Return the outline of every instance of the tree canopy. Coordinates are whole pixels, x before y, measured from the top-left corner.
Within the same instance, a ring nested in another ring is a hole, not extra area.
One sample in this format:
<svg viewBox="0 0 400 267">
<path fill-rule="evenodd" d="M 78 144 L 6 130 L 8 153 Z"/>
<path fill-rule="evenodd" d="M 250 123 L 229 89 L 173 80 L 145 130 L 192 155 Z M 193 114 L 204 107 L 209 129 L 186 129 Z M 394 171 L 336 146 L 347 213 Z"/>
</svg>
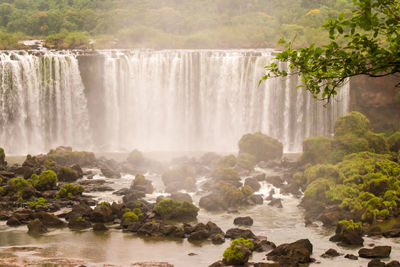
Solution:
<svg viewBox="0 0 400 267">
<path fill-rule="evenodd" d="M 350 77 L 363 74 L 373 77 L 379 77 L 400 73 L 400 0 L 353 0 L 355 8 L 350 15 L 342 13 L 335 18 L 328 19 L 322 26 L 329 32 L 330 41 L 327 45 L 321 46 L 311 45 L 305 48 L 294 49 L 292 42 L 283 39 L 279 42 L 285 45 L 285 49 L 276 55 L 276 61 L 289 62 L 285 69 L 275 62 L 265 67 L 267 72 L 260 82 L 268 78 L 295 75 L 301 76 L 306 90 L 313 94 L 315 98 L 321 98 L 329 102 L 332 96 L 337 94 L 338 88 L 344 84 Z"/>
</svg>

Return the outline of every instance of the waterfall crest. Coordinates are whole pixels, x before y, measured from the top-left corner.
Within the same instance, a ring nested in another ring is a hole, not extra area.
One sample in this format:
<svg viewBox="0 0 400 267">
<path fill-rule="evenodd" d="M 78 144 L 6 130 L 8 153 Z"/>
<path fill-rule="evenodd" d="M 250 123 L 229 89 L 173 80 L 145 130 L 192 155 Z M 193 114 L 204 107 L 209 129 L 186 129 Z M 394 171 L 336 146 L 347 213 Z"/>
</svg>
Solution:
<svg viewBox="0 0 400 267">
<path fill-rule="evenodd" d="M 0 52 L 0 146 L 4 147 L 7 153 L 31 153 L 44 152 L 59 145 L 70 145 L 77 149 L 104 151 L 129 151 L 135 148 L 146 151 L 236 151 L 239 138 L 245 133 L 260 131 L 283 141 L 285 152 L 301 151 L 303 139 L 309 136 L 321 135 L 330 136 L 337 117 L 348 112 L 349 92 L 348 85 L 341 89 L 338 96 L 325 108 L 322 102 L 315 101 L 303 88 L 295 89 L 300 82 L 298 77 L 268 80 L 257 86 L 266 66 L 273 58 L 273 50 L 141 50 L 117 51 L 98 51 L 91 55 L 102 60 L 84 64 L 84 57 L 75 52 L 41 52 L 37 54 L 25 52 Z M 92 77 L 88 70 L 96 70 L 96 77 Z"/>
</svg>

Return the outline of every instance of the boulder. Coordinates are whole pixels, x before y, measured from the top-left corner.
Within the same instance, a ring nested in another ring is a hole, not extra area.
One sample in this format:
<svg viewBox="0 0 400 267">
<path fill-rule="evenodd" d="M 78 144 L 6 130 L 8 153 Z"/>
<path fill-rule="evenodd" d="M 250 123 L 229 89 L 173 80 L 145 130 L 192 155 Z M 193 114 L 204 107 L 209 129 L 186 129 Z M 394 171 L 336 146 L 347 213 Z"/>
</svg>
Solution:
<svg viewBox="0 0 400 267">
<path fill-rule="evenodd" d="M 121 177 L 120 173 L 116 170 L 111 169 L 111 168 L 110 168 L 105 167 L 101 168 L 101 171 L 104 176 L 108 178 L 115 178 L 117 179 Z"/>
<path fill-rule="evenodd" d="M 88 221 L 85 219 L 81 217 L 76 217 L 78 218 L 73 218 L 69 220 L 68 227 L 75 230 L 80 230 L 90 228 L 92 227 L 92 224 Z"/>
<path fill-rule="evenodd" d="M 281 177 L 282 176 L 269 176 L 265 178 L 266 181 L 276 187 L 280 188 L 283 184 L 284 181 L 283 180 Z"/>
<path fill-rule="evenodd" d="M 277 199 L 273 199 L 267 204 L 270 206 L 277 208 L 283 208 L 282 203 L 282 199 L 278 198 Z"/>
<path fill-rule="evenodd" d="M 158 236 L 162 235 L 159 232 L 160 224 L 155 222 L 147 222 L 141 226 L 137 231 L 137 232 L 139 235 L 148 236 Z"/>
<path fill-rule="evenodd" d="M 368 248 L 363 248 L 358 251 L 359 257 L 366 258 L 386 258 L 390 256 L 391 250 L 391 246 L 377 246 L 375 247 L 370 249 Z"/>
<path fill-rule="evenodd" d="M 338 223 L 336 229 L 336 234 L 329 239 L 330 241 L 335 242 L 339 242 L 346 245 L 357 245 L 362 246 L 364 241 L 362 237 L 362 229 L 357 227 L 348 227 L 345 225 Z"/>
<path fill-rule="evenodd" d="M 209 211 L 218 211 L 223 210 L 227 208 L 227 204 L 224 200 L 222 195 L 221 194 L 213 193 L 206 196 L 204 196 L 200 199 L 199 204 L 200 207 L 205 209 Z"/>
<path fill-rule="evenodd" d="M 248 186 L 252 188 L 254 192 L 258 191 L 261 187 L 260 183 L 259 182 L 256 178 L 251 177 L 246 179 L 245 180 L 244 186 Z"/>
<path fill-rule="evenodd" d="M 241 266 L 247 263 L 252 252 L 250 248 L 240 243 L 237 243 L 234 248 L 235 252 L 232 252 L 236 255 L 240 255 L 241 256 L 231 257 L 225 257 L 225 252 L 224 254 L 224 258 L 223 260 L 224 264 L 228 265 Z"/>
<path fill-rule="evenodd" d="M 211 240 L 213 244 L 221 244 L 225 242 L 225 237 L 221 234 L 215 234 L 211 236 Z"/>
<path fill-rule="evenodd" d="M 262 195 L 254 194 L 251 195 L 246 198 L 247 204 L 252 205 L 262 205 L 263 203 L 263 199 Z"/>
<path fill-rule="evenodd" d="M 225 234 L 220 227 L 219 227 L 214 223 L 210 221 L 208 223 L 207 221 L 206 227 L 210 234 L 218 234 L 225 235 Z"/>
<path fill-rule="evenodd" d="M 69 222 L 71 219 L 75 219 L 79 217 L 85 218 L 89 219 L 93 210 L 88 205 L 84 203 L 80 203 L 80 204 L 73 206 L 71 213 L 70 211 L 66 216 L 66 218 Z"/>
<path fill-rule="evenodd" d="M 38 219 L 34 219 L 34 220 L 28 223 L 28 233 L 33 234 L 42 234 L 48 232 L 48 231 L 45 225 Z"/>
<path fill-rule="evenodd" d="M 257 239 L 253 240 L 254 247 L 254 251 L 259 252 L 264 252 L 269 251 L 276 248 L 276 245 L 272 242 L 268 241 L 267 238 L 257 237 Z"/>
<path fill-rule="evenodd" d="M 283 266 L 298 266 L 298 264 L 304 264 L 309 263 L 313 261 L 311 255 L 313 250 L 313 246 L 308 239 L 302 239 L 292 243 L 284 244 L 279 246 L 274 249 L 269 253 L 267 255 L 268 260 L 273 260 L 271 261 L 279 262 Z"/>
<path fill-rule="evenodd" d="M 236 225 L 242 225 L 249 226 L 253 225 L 253 220 L 250 216 L 247 216 L 243 217 L 239 217 L 235 218 L 233 223 Z"/>
<path fill-rule="evenodd" d="M 385 263 L 380 261 L 381 260 L 375 259 L 371 260 L 368 264 L 367 267 L 385 267 L 386 265 Z"/>
<path fill-rule="evenodd" d="M 111 222 L 113 219 L 112 210 L 110 205 L 108 204 L 110 203 L 99 203 L 92 212 L 90 216 L 90 219 L 92 222 L 99 223 Z"/>
<path fill-rule="evenodd" d="M 347 254 L 343 257 L 351 260 L 358 260 L 358 257 L 352 254 Z"/>
<path fill-rule="evenodd" d="M 191 203 L 193 202 L 192 198 L 188 193 L 174 192 L 172 192 L 170 197 L 171 199 L 181 202 L 186 201 Z"/>
<path fill-rule="evenodd" d="M 107 231 L 108 229 L 105 225 L 104 223 L 95 223 L 93 226 L 93 231 Z"/>
<path fill-rule="evenodd" d="M 395 260 L 393 261 L 392 261 L 386 264 L 386 267 L 400 267 L 400 262 L 396 260 Z"/>
<path fill-rule="evenodd" d="M 255 239 L 256 236 L 254 234 L 251 230 L 245 229 L 236 228 L 232 228 L 228 230 L 225 235 L 226 238 L 235 239 L 241 238 L 248 239 Z"/>
<path fill-rule="evenodd" d="M 33 216 L 38 219 L 47 227 L 65 227 L 66 225 L 67 224 L 56 216 L 45 212 L 36 212 Z"/>
<path fill-rule="evenodd" d="M 328 258 L 340 256 L 340 254 L 334 249 L 328 249 L 325 253 L 321 255 L 321 257 L 326 258 Z"/>
</svg>

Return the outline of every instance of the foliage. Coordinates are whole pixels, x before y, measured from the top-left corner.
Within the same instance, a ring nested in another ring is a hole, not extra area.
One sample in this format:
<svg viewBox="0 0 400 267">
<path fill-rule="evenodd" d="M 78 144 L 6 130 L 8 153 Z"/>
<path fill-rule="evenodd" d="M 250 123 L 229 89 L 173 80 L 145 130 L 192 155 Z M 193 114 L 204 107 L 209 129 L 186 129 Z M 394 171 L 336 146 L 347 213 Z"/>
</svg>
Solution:
<svg viewBox="0 0 400 267">
<path fill-rule="evenodd" d="M 232 185 L 225 182 L 220 182 L 219 186 L 219 190 L 220 190 L 223 196 L 224 202 L 230 207 L 239 205 L 242 200 L 243 200 L 245 196 L 243 192 L 238 188 Z M 249 193 L 247 192 L 246 192 L 246 188 L 244 193 Z"/>
<path fill-rule="evenodd" d="M 342 229 L 351 230 L 361 229 L 362 225 L 362 223 L 360 222 L 355 222 L 352 220 L 341 220 L 343 221 L 339 221 L 339 223 L 342 227 Z"/>
<path fill-rule="evenodd" d="M 0 165 L 4 165 L 5 161 L 5 154 L 4 149 L 0 147 Z"/>
<path fill-rule="evenodd" d="M 238 167 L 248 170 L 252 170 L 254 167 L 256 163 L 256 159 L 255 156 L 252 155 L 247 153 L 242 153 L 238 155 L 237 159 L 237 163 L 236 163 Z"/>
<path fill-rule="evenodd" d="M 335 124 L 334 131 L 334 133 L 335 137 L 339 137 L 351 135 L 359 137 L 363 137 L 367 133 L 368 129 L 370 123 L 367 117 L 365 117 L 362 113 L 355 111 L 345 115 L 338 118 Z"/>
<path fill-rule="evenodd" d="M 268 136 L 261 133 L 256 133 L 252 134 L 247 134 L 242 137 L 239 141 L 239 154 L 243 153 L 247 153 L 254 156 L 257 162 L 262 161 L 266 161 L 278 159 L 281 159 L 283 151 L 283 146 L 278 140 Z"/>
<path fill-rule="evenodd" d="M 38 207 L 45 206 L 47 204 L 47 200 L 45 198 L 41 197 L 38 198 L 33 201 L 28 201 L 27 203 L 31 208 L 34 207 Z"/>
<path fill-rule="evenodd" d="M 368 131 L 365 135 L 365 137 L 368 142 L 368 146 L 370 151 L 379 154 L 383 154 L 388 153 L 388 143 L 383 133 L 379 134 Z"/>
<path fill-rule="evenodd" d="M 122 219 L 126 222 L 134 222 L 138 221 L 138 216 L 133 212 L 125 212 L 122 217 L 124 218 Z"/>
<path fill-rule="evenodd" d="M 240 189 L 240 190 L 245 198 L 246 197 L 247 197 L 253 194 L 254 192 L 252 188 L 250 186 L 246 185 L 244 187 L 243 185 Z"/>
<path fill-rule="evenodd" d="M 171 181 L 178 180 L 185 180 L 185 179 L 190 177 L 194 177 L 195 175 L 194 171 L 189 167 L 185 165 L 180 167 L 179 167 L 168 170 L 162 174 L 162 179 L 165 185 Z"/>
<path fill-rule="evenodd" d="M 57 195 L 57 198 L 64 198 L 80 195 L 84 192 L 84 187 L 80 185 L 64 184 L 66 185 L 61 186 Z"/>
<path fill-rule="evenodd" d="M 64 167 L 60 167 L 58 173 L 58 177 L 60 181 L 64 181 L 68 182 L 69 181 L 73 181 L 77 180 L 79 176 L 77 172 L 77 171 L 74 170 L 68 167 L 62 166 Z"/>
<path fill-rule="evenodd" d="M 218 166 L 233 167 L 236 165 L 236 161 L 237 161 L 235 156 L 231 154 L 230 155 L 224 156 L 220 158 L 217 162 L 217 164 Z"/>
<path fill-rule="evenodd" d="M 29 198 L 34 190 L 34 189 L 31 183 L 21 177 L 16 177 L 18 178 L 12 178 L 9 182 L 9 189 L 13 192 L 15 193 L 23 199 Z"/>
<path fill-rule="evenodd" d="M 324 46 L 318 47 L 313 44 L 306 48 L 292 49 L 292 43 L 281 40 L 286 49 L 275 56 L 278 61 L 289 62 L 289 69 L 280 68 L 280 64 L 274 62 L 265 67 L 268 72 L 262 79 L 280 76 L 295 75 L 301 76 L 305 87 L 315 98 L 320 97 L 329 101 L 331 97 L 337 94 L 337 89 L 345 83 L 349 77 L 363 74 L 375 77 L 380 77 L 400 72 L 400 36 L 399 32 L 400 26 L 400 4 L 398 0 L 353 0 L 355 8 L 350 16 L 342 13 L 335 18 L 328 19 L 322 26 L 329 32 L 330 43 Z"/>
<path fill-rule="evenodd" d="M 175 219 L 196 218 L 199 210 L 199 208 L 194 205 L 193 204 L 186 201 L 180 202 L 168 198 L 161 201 L 154 207 L 154 211 L 164 219 Z"/>
<path fill-rule="evenodd" d="M 398 131 L 394 133 L 388 138 L 388 142 L 390 151 L 395 152 L 396 152 L 400 151 L 400 131 Z"/>
<path fill-rule="evenodd" d="M 30 179 L 29 179 L 32 184 L 37 190 L 42 191 L 53 189 L 57 185 L 58 181 L 58 180 L 57 176 L 55 172 L 51 170 L 46 170 L 41 173 L 40 176 L 33 174 Z"/>
<path fill-rule="evenodd" d="M 252 240 L 250 239 L 239 238 L 232 241 L 231 245 L 225 250 L 223 254 L 223 258 L 224 262 L 228 263 L 237 262 L 241 262 L 244 260 L 245 254 L 244 256 L 241 250 L 241 246 L 246 246 L 249 250 L 253 250 L 254 245 Z"/>
<path fill-rule="evenodd" d="M 306 138 L 303 142 L 303 153 L 300 159 L 300 162 L 304 164 L 307 163 L 315 164 L 322 163 L 326 163 L 327 161 L 328 154 L 330 153 L 331 149 L 331 140 L 326 137 L 308 137 L 310 138 Z"/>
<path fill-rule="evenodd" d="M 213 170 L 212 175 L 215 178 L 221 181 L 230 182 L 235 182 L 239 181 L 240 178 L 239 175 L 235 169 L 231 167 L 218 167 Z"/>
<path fill-rule="evenodd" d="M 58 165 L 64 166 L 75 165 L 73 164 L 78 164 L 81 166 L 91 166 L 94 161 L 96 160 L 95 157 L 94 153 L 90 152 L 82 151 L 72 151 L 72 147 L 59 147 L 54 150 L 50 150 L 48 154 L 47 155 L 49 160 L 55 161 Z"/>
</svg>

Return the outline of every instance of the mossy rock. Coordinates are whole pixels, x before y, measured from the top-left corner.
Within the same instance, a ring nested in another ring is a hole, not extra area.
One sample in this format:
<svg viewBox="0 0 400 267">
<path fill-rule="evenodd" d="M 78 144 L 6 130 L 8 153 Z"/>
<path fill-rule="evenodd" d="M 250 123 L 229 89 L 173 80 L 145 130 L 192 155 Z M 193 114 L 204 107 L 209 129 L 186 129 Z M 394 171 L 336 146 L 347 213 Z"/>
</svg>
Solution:
<svg viewBox="0 0 400 267">
<path fill-rule="evenodd" d="M 247 153 L 242 153 L 238 155 L 236 165 L 237 166 L 240 168 L 247 170 L 253 170 L 253 169 L 256 164 L 256 160 L 255 156 L 252 155 Z"/>
<path fill-rule="evenodd" d="M 305 139 L 303 142 L 303 152 L 299 161 L 303 164 L 309 163 L 313 164 L 326 163 L 328 160 L 328 156 L 331 151 L 331 140 L 326 137 L 312 137 Z"/>
<path fill-rule="evenodd" d="M 235 156 L 231 154 L 230 155 L 224 156 L 218 159 L 217 164 L 218 166 L 233 167 L 236 165 L 237 160 Z"/>
<path fill-rule="evenodd" d="M 76 181 L 79 177 L 79 176 L 78 172 L 68 167 L 60 167 L 58 173 L 58 177 L 59 181 L 66 182 L 72 182 Z"/>
<path fill-rule="evenodd" d="M 23 199 L 28 199 L 34 195 L 35 193 L 35 189 L 30 182 L 21 177 L 16 177 L 18 178 L 13 178 L 9 180 L 8 187 L 8 191 L 11 193 L 15 193 L 20 197 Z"/>
<path fill-rule="evenodd" d="M 244 200 L 245 196 L 246 193 L 250 193 L 245 188 L 243 193 L 242 190 L 228 183 L 224 182 L 220 182 L 218 189 L 222 194 L 225 203 L 230 207 L 234 207 L 239 206 L 242 201 Z"/>
<path fill-rule="evenodd" d="M 305 182 L 307 185 L 311 183 L 315 180 L 319 178 L 324 178 L 331 181 L 335 183 L 339 183 L 343 181 L 343 177 L 340 173 L 338 168 L 336 166 L 329 164 L 316 164 L 318 165 L 311 166 L 307 168 L 304 172 L 304 176 Z"/>
<path fill-rule="evenodd" d="M 304 193 L 304 198 L 320 201 L 324 201 L 326 198 L 326 192 L 329 191 L 333 183 L 326 179 L 322 178 L 318 178 L 310 184 L 307 187 Z"/>
<path fill-rule="evenodd" d="M 166 191 L 169 192 L 173 192 L 181 190 L 195 191 L 196 190 L 195 179 L 195 174 L 193 170 L 189 167 L 185 165 L 179 167 L 168 170 L 162 174 L 162 180 L 166 187 Z"/>
<path fill-rule="evenodd" d="M 218 167 L 214 169 L 211 176 L 220 181 L 224 181 L 228 183 L 238 183 L 240 179 L 240 177 L 236 170 L 235 169 L 231 167 L 227 167 L 223 166 L 224 167 Z"/>
<path fill-rule="evenodd" d="M 386 138 L 384 134 L 383 133 L 377 134 L 379 133 L 374 133 L 370 131 L 369 131 L 365 134 L 365 138 L 368 142 L 369 151 L 379 154 L 384 154 L 389 152 L 389 146 Z"/>
<path fill-rule="evenodd" d="M 223 256 L 223 260 L 224 264 L 229 265 L 236 265 L 234 266 L 241 265 L 239 266 L 245 265 L 248 261 L 254 247 L 253 241 L 250 239 L 239 238 L 232 241 L 231 245 L 224 251 Z"/>
<path fill-rule="evenodd" d="M 367 117 L 362 114 L 362 113 L 355 111 L 352 112 L 338 118 L 335 124 L 334 130 L 334 134 L 335 138 L 338 137 L 349 135 L 357 136 L 358 137 L 362 137 L 367 133 L 369 126 L 370 122 Z"/>
<path fill-rule="evenodd" d="M 197 216 L 199 209 L 199 208 L 194 205 L 193 204 L 186 201 L 180 202 L 176 201 L 172 199 L 168 198 L 161 201 L 154 207 L 154 211 L 163 219 L 165 220 L 172 219 L 178 220 L 183 219 L 195 219 Z"/>
<path fill-rule="evenodd" d="M 68 166 L 76 164 L 78 164 L 81 166 L 92 166 L 96 163 L 96 159 L 94 153 L 90 152 L 82 151 L 73 151 L 71 147 L 65 147 L 61 146 L 59 147 L 58 147 L 54 150 L 50 150 L 48 154 L 47 155 L 48 159 L 57 163 L 58 165 L 63 166 Z"/>
<path fill-rule="evenodd" d="M 397 131 L 388 138 L 388 143 L 390 151 L 395 152 L 400 152 L 400 131 Z"/>
<path fill-rule="evenodd" d="M 64 198 L 81 195 L 84 191 L 84 187 L 80 185 L 64 184 L 66 185 L 61 186 L 57 195 L 57 198 Z"/>
<path fill-rule="evenodd" d="M 4 149 L 0 147 L 0 166 L 2 166 L 6 165 L 5 157 L 5 153 Z"/>
<path fill-rule="evenodd" d="M 239 154 L 246 153 L 254 156 L 257 162 L 263 161 L 278 160 L 282 159 L 283 149 L 283 145 L 278 140 L 264 134 L 260 133 L 256 133 L 252 134 L 247 134 L 242 137 L 239 141 Z"/>
<path fill-rule="evenodd" d="M 57 176 L 55 172 L 51 170 L 46 170 L 41 173 L 40 176 L 36 175 L 37 174 L 32 174 L 31 178 L 27 180 L 36 188 L 36 189 L 40 191 L 44 191 L 53 189 L 57 186 L 58 180 Z"/>
<path fill-rule="evenodd" d="M 136 167 L 140 167 L 144 165 L 145 159 L 142 152 L 136 149 L 132 151 L 128 154 L 127 161 Z"/>
<path fill-rule="evenodd" d="M 134 222 L 138 221 L 138 216 L 133 212 L 127 211 L 129 212 L 125 212 L 122 217 L 123 218 L 123 222 L 127 223 Z"/>
</svg>

